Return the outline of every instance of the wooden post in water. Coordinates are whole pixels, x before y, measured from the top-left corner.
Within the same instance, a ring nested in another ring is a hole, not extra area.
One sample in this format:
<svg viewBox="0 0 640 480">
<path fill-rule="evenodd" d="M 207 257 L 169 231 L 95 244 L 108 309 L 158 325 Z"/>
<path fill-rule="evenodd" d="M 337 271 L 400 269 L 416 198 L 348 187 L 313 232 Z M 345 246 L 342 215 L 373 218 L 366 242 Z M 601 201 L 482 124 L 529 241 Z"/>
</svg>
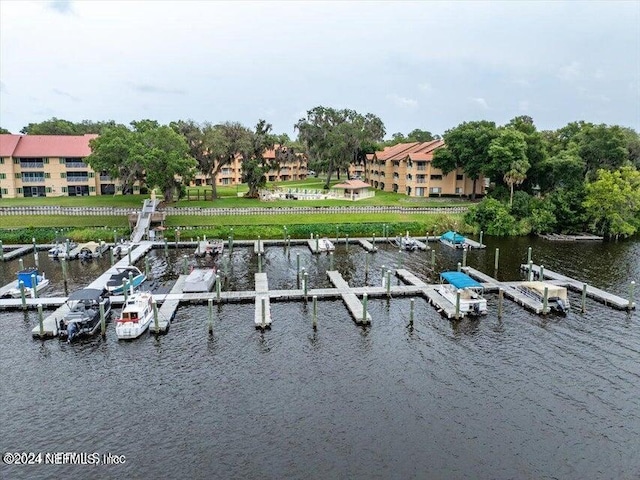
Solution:
<svg viewBox="0 0 640 480">
<path fill-rule="evenodd" d="M 499 288 L 498 295 L 498 318 L 500 319 L 502 318 L 503 310 L 503 306 L 504 292 L 502 288 Z"/>
<path fill-rule="evenodd" d="M 117 233 L 115 229 L 113 230 L 114 246 L 117 244 Z"/>
<path fill-rule="evenodd" d="M 461 264 L 459 261 L 457 264 L 457 272 L 461 272 Z"/>
<path fill-rule="evenodd" d="M 410 299 L 410 305 L 409 324 L 411 326 L 413 326 L 414 320 L 414 298 Z"/>
<path fill-rule="evenodd" d="M 286 224 L 283 228 L 283 240 L 285 245 L 286 245 L 287 237 L 287 229 Z"/>
<path fill-rule="evenodd" d="M 329 253 L 330 263 L 330 270 L 334 270 L 334 253 L 332 252 Z"/>
<path fill-rule="evenodd" d="M 386 293 L 388 298 L 390 298 L 391 277 L 391 270 L 388 269 L 386 272 Z"/>
<path fill-rule="evenodd" d="M 317 329 L 317 296 L 315 295 L 312 297 L 313 301 L 313 309 L 312 326 L 314 331 L 318 330 Z"/>
<path fill-rule="evenodd" d="M 183 274 L 186 275 L 188 274 L 188 257 L 187 255 L 183 255 Z"/>
<path fill-rule="evenodd" d="M 196 255 L 199 256 L 200 256 L 200 238 L 201 237 L 197 236 L 197 242 Z"/>
<path fill-rule="evenodd" d="M 261 237 L 262 236 L 258 235 L 257 246 L 258 244 L 258 252 L 261 252 L 262 251 L 261 246 Z"/>
<path fill-rule="evenodd" d="M 4 261 L 4 254 L 3 249 L 4 249 L 2 241 L 0 239 L 0 261 Z"/>
<path fill-rule="evenodd" d="M 37 306 L 38 311 L 39 331 L 40 337 L 44 337 L 43 313 L 43 307 L 41 303 Z"/>
<path fill-rule="evenodd" d="M 26 310 L 26 299 L 24 283 L 22 280 L 20 280 L 19 285 L 21 297 L 22 310 Z"/>
<path fill-rule="evenodd" d="M 31 292 L 32 298 L 38 298 L 37 285 L 37 279 L 35 274 L 32 274 L 31 277 Z"/>
<path fill-rule="evenodd" d="M 631 281 L 629 287 L 629 297 L 628 310 L 632 310 L 633 306 L 634 294 L 635 281 Z"/>
<path fill-rule="evenodd" d="M 308 273 L 306 272 L 304 272 L 303 279 L 303 285 L 305 301 L 307 300 L 308 290 Z"/>
<path fill-rule="evenodd" d="M 532 281 L 533 279 L 533 261 L 529 261 L 528 266 L 528 281 Z"/>
<path fill-rule="evenodd" d="M 70 240 L 68 239 L 67 238 L 65 242 L 66 244 L 66 258 L 70 257 L 69 256 L 70 250 Z"/>
<path fill-rule="evenodd" d="M 527 252 L 527 264 L 530 264 L 532 261 L 532 247 L 529 246 Z"/>
<path fill-rule="evenodd" d="M 133 288 L 134 286 L 133 278 L 133 274 L 130 270 L 129 272 L 128 279 L 128 284 L 129 288 Z"/>
<path fill-rule="evenodd" d="M 262 273 L 262 255 L 259 251 L 258 254 L 258 273 Z"/>
<path fill-rule="evenodd" d="M 220 278 L 219 274 L 216 274 L 215 284 L 216 286 L 216 298 L 218 303 L 220 302 L 221 296 L 221 285 Z"/>
<path fill-rule="evenodd" d="M 110 250 L 110 265 L 113 266 L 115 262 L 114 257 L 114 253 L 113 251 L 114 247 L 111 247 Z"/>
<path fill-rule="evenodd" d="M 296 253 L 296 260 L 297 276 L 300 277 L 300 253 Z"/>
<path fill-rule="evenodd" d="M 402 256 L 403 252 L 402 249 L 399 249 L 398 252 L 398 269 L 401 269 L 402 267 Z"/>
<path fill-rule="evenodd" d="M 376 238 L 375 232 L 374 234 L 373 232 L 372 241 L 372 245 L 374 250 L 375 250 Z"/>
<path fill-rule="evenodd" d="M 39 256 L 37 252 L 34 252 L 34 262 L 37 268 L 39 268 Z"/>
<path fill-rule="evenodd" d="M 126 306 L 128 293 L 127 288 L 127 280 L 125 279 L 123 279 L 123 289 L 124 303 Z"/>
<path fill-rule="evenodd" d="M 164 238 L 164 248 L 165 256 L 168 256 L 168 242 L 166 238 Z"/>
<path fill-rule="evenodd" d="M 18 261 L 19 265 L 19 269 L 20 271 L 24 270 L 24 260 L 21 258 L 20 257 Z"/>
<path fill-rule="evenodd" d="M 266 302 L 265 297 L 261 297 L 261 324 L 262 330 L 264 330 L 266 326 Z"/>
<path fill-rule="evenodd" d="M 369 268 L 369 254 L 367 251 L 365 254 L 365 280 L 368 276 Z"/>
<path fill-rule="evenodd" d="M 543 302 L 543 306 L 542 313 L 545 314 L 547 313 L 548 307 L 548 288 L 546 285 L 544 288 Z"/>
<path fill-rule="evenodd" d="M 150 274 L 150 262 L 149 257 L 145 256 L 144 262 L 145 266 L 145 276 L 148 278 Z"/>
<path fill-rule="evenodd" d="M 349 236 L 347 233 L 345 237 L 346 241 L 346 248 L 348 251 L 349 243 Z"/>
<path fill-rule="evenodd" d="M 581 309 L 582 313 L 585 313 L 586 312 L 586 308 L 587 288 L 587 284 L 585 283 L 583 283 L 581 303 Z"/>
<path fill-rule="evenodd" d="M 480 233 L 479 242 L 482 247 L 483 237 L 483 232 L 481 229 Z"/>
<path fill-rule="evenodd" d="M 103 338 L 106 334 L 106 325 L 105 306 L 105 302 L 103 299 L 99 304 L 100 323 L 101 327 L 101 335 Z"/>
<path fill-rule="evenodd" d="M 463 248 L 462 265 L 464 267 L 466 267 L 467 259 L 467 248 Z"/>
<path fill-rule="evenodd" d="M 180 236 L 180 233 L 178 229 L 176 229 L 175 232 L 175 247 L 177 250 L 178 246 Z"/>
<path fill-rule="evenodd" d="M 208 331 L 211 336 L 213 333 L 213 299 L 208 299 Z"/>
<path fill-rule="evenodd" d="M 62 257 L 61 262 L 62 270 L 65 293 L 66 294 L 68 289 L 67 274 L 67 266 L 66 259 Z"/>
<path fill-rule="evenodd" d="M 495 252 L 494 269 L 497 274 L 499 263 L 499 248 L 497 248 L 496 247 Z"/>
<path fill-rule="evenodd" d="M 32 237 L 33 250 L 34 254 L 37 253 L 37 248 L 36 241 L 35 237 Z"/>
<path fill-rule="evenodd" d="M 365 293 L 363 295 L 363 301 L 362 320 L 362 324 L 366 324 L 367 322 L 367 309 L 368 295 L 369 294 Z"/>
<path fill-rule="evenodd" d="M 540 281 L 544 281 L 544 267 L 545 266 L 541 265 L 539 271 L 539 275 L 538 277 Z"/>
<path fill-rule="evenodd" d="M 457 289 L 456 294 L 455 314 L 455 318 L 458 319 L 460 318 L 460 301 L 461 293 L 460 289 Z"/>
<path fill-rule="evenodd" d="M 152 302 L 153 311 L 154 323 L 154 330 L 156 334 L 159 333 L 159 327 L 158 310 L 157 303 L 155 299 L 153 299 Z"/>
<path fill-rule="evenodd" d="M 435 268 L 436 259 L 435 256 L 435 250 L 432 249 L 431 252 L 431 264 L 432 268 Z"/>
</svg>

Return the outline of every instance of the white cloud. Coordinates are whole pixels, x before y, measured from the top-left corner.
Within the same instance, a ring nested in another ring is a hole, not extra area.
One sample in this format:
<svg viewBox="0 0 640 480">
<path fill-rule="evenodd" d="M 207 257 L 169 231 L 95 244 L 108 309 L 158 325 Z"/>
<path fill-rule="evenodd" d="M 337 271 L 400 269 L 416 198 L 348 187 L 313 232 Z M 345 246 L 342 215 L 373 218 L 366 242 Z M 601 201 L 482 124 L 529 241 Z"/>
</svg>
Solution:
<svg viewBox="0 0 640 480">
<path fill-rule="evenodd" d="M 561 80 L 568 81 L 572 81 L 577 79 L 581 77 L 582 71 L 580 63 L 576 61 L 572 61 L 571 63 L 563 66 L 558 70 L 557 75 Z"/>
<path fill-rule="evenodd" d="M 433 92 L 433 88 L 431 84 L 428 82 L 422 82 L 424 83 L 420 83 L 418 86 L 420 90 L 426 93 L 431 93 Z"/>
<path fill-rule="evenodd" d="M 416 109 L 419 105 L 417 100 L 401 96 L 395 93 L 387 95 L 387 99 L 391 101 L 394 105 L 400 108 L 407 109 Z"/>
<path fill-rule="evenodd" d="M 473 102 L 484 109 L 488 109 L 489 107 L 485 99 L 481 97 L 475 97 L 470 99 Z"/>
</svg>

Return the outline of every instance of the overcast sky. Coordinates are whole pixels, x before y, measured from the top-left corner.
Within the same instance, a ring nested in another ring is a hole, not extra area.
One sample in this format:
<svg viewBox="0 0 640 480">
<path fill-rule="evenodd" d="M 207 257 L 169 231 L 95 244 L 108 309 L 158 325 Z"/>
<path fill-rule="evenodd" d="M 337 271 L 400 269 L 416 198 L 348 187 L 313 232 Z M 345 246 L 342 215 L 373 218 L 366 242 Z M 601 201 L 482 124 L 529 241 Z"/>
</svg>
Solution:
<svg viewBox="0 0 640 480">
<path fill-rule="evenodd" d="M 179 119 L 214 122 L 239 121 L 252 128 L 260 117 L 273 124 L 274 132 L 294 135 L 293 124 L 317 105 L 374 113 L 384 121 L 388 135 L 418 128 L 440 134 L 464 121 L 487 119 L 503 124 L 518 115 L 531 115 L 539 129 L 555 129 L 577 120 L 628 126 L 640 131 L 640 0 L 617 1 L 381 2 L 348 1 L 338 2 L 300 1 L 271 2 L 173 1 L 32 1 L 0 0 L 0 125 L 16 134 L 26 124 L 56 117 L 73 121 L 112 119 L 122 123 L 150 117 L 164 123 Z"/>
</svg>

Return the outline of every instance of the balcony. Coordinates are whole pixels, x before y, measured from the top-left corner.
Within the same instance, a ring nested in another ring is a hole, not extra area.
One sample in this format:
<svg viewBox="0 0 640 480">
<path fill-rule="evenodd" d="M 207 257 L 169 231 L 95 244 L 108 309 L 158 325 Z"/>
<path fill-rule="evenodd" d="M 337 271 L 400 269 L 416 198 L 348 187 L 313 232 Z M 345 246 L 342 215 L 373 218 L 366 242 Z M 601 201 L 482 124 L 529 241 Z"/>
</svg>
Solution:
<svg viewBox="0 0 640 480">
<path fill-rule="evenodd" d="M 103 182 L 111 182 L 112 180 L 113 179 L 109 176 L 111 175 L 100 175 L 100 181 Z"/>
<path fill-rule="evenodd" d="M 26 183 L 44 183 L 45 179 L 44 175 L 40 175 L 28 176 L 23 174 L 22 179 L 23 184 Z"/>
<path fill-rule="evenodd" d="M 83 162 L 71 162 L 67 161 L 66 164 L 66 168 L 69 169 L 83 169 L 88 168 L 87 164 Z"/>
<path fill-rule="evenodd" d="M 80 183 L 85 182 L 89 179 L 87 175 L 67 175 L 67 181 L 70 183 Z"/>
<path fill-rule="evenodd" d="M 21 160 L 20 162 L 20 166 L 22 169 L 29 168 L 44 168 L 44 162 L 42 161 L 31 161 Z"/>
</svg>

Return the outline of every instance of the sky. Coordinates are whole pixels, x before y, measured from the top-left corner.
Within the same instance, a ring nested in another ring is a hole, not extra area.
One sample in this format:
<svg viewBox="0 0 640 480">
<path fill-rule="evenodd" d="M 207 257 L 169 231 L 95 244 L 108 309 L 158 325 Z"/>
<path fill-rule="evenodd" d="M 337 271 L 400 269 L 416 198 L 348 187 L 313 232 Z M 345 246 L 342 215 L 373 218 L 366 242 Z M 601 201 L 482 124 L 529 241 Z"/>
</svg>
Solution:
<svg viewBox="0 0 640 480">
<path fill-rule="evenodd" d="M 577 120 L 625 126 L 640 131 L 640 0 L 610 1 L 449 1 L 378 2 L 266 1 L 257 2 L 191 1 L 48 1 L 0 0 L 0 126 L 17 134 L 25 125 L 56 117 L 76 122 L 110 120 L 122 123 L 148 118 L 164 123 L 189 119 L 202 122 L 238 121 L 252 128 L 260 118 L 272 123 L 274 132 L 295 136 L 294 124 L 316 106 L 347 108 L 381 117 L 388 136 L 398 131 L 405 134 L 417 128 L 439 134 L 468 120 L 491 120 L 500 125 L 521 114 L 531 116 L 539 130 L 553 130 Z"/>
</svg>

